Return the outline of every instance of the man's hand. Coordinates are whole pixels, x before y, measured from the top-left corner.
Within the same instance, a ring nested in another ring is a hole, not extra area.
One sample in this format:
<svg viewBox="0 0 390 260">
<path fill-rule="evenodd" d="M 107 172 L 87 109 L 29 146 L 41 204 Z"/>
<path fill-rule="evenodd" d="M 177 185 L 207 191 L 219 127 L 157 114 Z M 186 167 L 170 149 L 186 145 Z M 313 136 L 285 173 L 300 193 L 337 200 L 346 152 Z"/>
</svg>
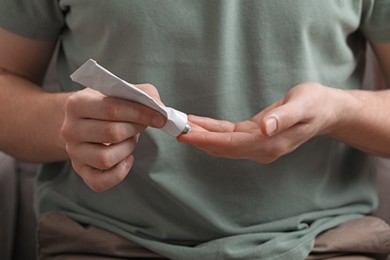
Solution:
<svg viewBox="0 0 390 260">
<path fill-rule="evenodd" d="M 326 87 L 316 83 L 304 83 L 293 88 L 286 94 L 285 98 L 274 103 L 269 106 L 249 120 L 237 123 L 190 115 L 189 119 L 192 128 L 189 134 L 181 135 L 177 138 L 181 142 L 190 144 L 204 151 L 213 156 L 237 159 L 248 159 L 257 161 L 261 163 L 270 163 L 284 155 L 289 153 L 311 138 L 317 135 L 324 135 L 329 133 L 334 125 L 338 121 L 338 117 L 342 111 L 342 98 L 338 98 L 345 94 L 342 90 Z"/>
<path fill-rule="evenodd" d="M 73 167 L 91 189 L 98 192 L 109 189 L 121 182 L 127 175 L 133 164 L 134 158 L 132 154 L 137 144 L 140 133 L 148 126 L 160 128 L 165 125 L 165 117 L 158 112 L 152 109 L 140 104 L 119 99 L 107 97 L 94 90 L 88 88 L 83 90 L 76 92 L 68 98 L 65 109 L 65 117 L 61 132 L 66 144 L 66 150 L 72 162 Z M 160 100 L 157 90 L 151 85 L 145 84 L 137 86 L 157 100 Z"/>
</svg>

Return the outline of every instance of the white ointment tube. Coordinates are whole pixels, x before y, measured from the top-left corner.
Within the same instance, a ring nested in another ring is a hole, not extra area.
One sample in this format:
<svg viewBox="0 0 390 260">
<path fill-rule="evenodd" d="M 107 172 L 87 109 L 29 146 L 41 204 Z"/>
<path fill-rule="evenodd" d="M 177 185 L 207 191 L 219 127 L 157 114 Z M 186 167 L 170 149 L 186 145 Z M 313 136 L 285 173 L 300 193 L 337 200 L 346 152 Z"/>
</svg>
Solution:
<svg viewBox="0 0 390 260">
<path fill-rule="evenodd" d="M 73 73 L 70 76 L 72 80 L 82 85 L 96 90 L 107 96 L 124 99 L 135 102 L 140 103 L 158 111 L 166 117 L 167 121 L 165 125 L 161 130 L 170 135 L 175 137 L 183 133 L 187 133 L 190 129 L 190 125 L 188 123 L 188 119 L 186 114 L 180 111 L 159 104 L 150 96 L 133 85 L 121 79 L 103 67 L 99 65 L 95 60 L 89 59 Z"/>
</svg>

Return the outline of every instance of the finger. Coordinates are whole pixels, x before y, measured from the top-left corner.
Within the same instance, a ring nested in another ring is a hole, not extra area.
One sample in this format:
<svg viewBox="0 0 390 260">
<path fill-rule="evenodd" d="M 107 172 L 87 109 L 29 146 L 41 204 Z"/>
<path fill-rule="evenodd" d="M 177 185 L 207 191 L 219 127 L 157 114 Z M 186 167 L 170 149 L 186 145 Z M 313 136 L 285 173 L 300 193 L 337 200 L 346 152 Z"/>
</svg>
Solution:
<svg viewBox="0 0 390 260">
<path fill-rule="evenodd" d="M 265 136 L 270 136 L 279 133 L 297 124 L 297 123 L 301 123 L 305 122 L 309 119 L 307 111 L 305 111 L 305 105 L 300 102 L 294 101 L 290 101 L 267 112 L 264 116 L 261 121 L 261 130 Z"/>
<path fill-rule="evenodd" d="M 257 133 L 259 130 L 260 126 L 258 122 L 256 121 L 250 120 L 246 120 L 248 121 L 244 121 L 236 123 L 235 126 L 234 132 L 247 132 L 247 133 L 256 131 Z"/>
<path fill-rule="evenodd" d="M 249 140 L 253 140 L 252 134 L 239 132 L 235 132 L 221 133 L 217 132 L 197 131 L 192 131 L 187 134 L 182 136 L 179 141 L 196 146 L 199 148 L 201 147 L 204 148 L 211 149 L 211 147 L 219 147 L 222 149 L 236 149 L 240 144 Z"/>
<path fill-rule="evenodd" d="M 62 134 L 66 140 L 80 140 L 80 142 L 99 143 L 119 143 L 136 135 L 145 129 L 145 125 L 123 122 L 106 121 L 89 119 L 82 119 L 77 121 L 73 124 L 67 124 L 62 127 Z"/>
<path fill-rule="evenodd" d="M 70 144 L 68 143 L 66 147 L 68 153 L 71 159 L 78 162 L 100 170 L 104 170 L 109 169 L 121 161 L 134 151 L 136 144 L 136 138 L 131 138 L 123 142 L 116 144 L 104 145 L 106 144 L 83 143 L 76 145 Z"/>
<path fill-rule="evenodd" d="M 305 123 L 298 123 L 282 132 L 277 135 L 273 136 L 266 141 L 266 145 L 261 148 L 265 148 L 263 154 L 267 156 L 265 161 L 271 162 L 293 151 L 301 145 L 313 137 L 313 133 L 310 128 L 310 125 Z"/>
<path fill-rule="evenodd" d="M 233 132 L 235 128 L 235 124 L 229 121 L 223 120 L 219 120 L 206 117 L 202 117 L 193 115 L 189 115 L 188 118 L 189 121 L 197 125 L 202 128 L 212 132 Z"/>
<path fill-rule="evenodd" d="M 87 165 L 72 161 L 72 165 L 75 170 L 83 180 L 89 188 L 96 192 L 101 192 L 109 189 L 115 186 L 121 182 L 128 174 L 134 162 L 134 158 L 133 155 L 130 155 L 110 169 L 104 171 L 91 167 Z"/>
<path fill-rule="evenodd" d="M 198 136 L 203 136 L 197 132 L 204 132 L 204 135 L 208 136 L 212 133 L 216 133 L 227 134 L 225 135 L 217 135 L 220 136 L 229 136 L 229 134 L 234 132 L 239 133 L 239 132 L 246 133 L 255 133 L 255 135 L 262 132 L 259 131 L 259 127 L 256 122 L 250 121 L 243 121 L 235 124 L 231 122 L 222 120 L 217 120 L 209 118 L 190 115 L 189 118 L 191 127 L 191 131 L 184 135 L 179 135 L 177 139 L 181 142 L 186 142 L 184 143 L 192 142 L 198 140 Z M 204 141 L 202 137 L 199 139 L 207 143 L 207 137 Z"/>
<path fill-rule="evenodd" d="M 138 84 L 134 86 L 144 92 L 155 100 L 159 104 L 164 106 L 160 98 L 160 96 L 157 89 L 152 84 L 146 83 L 144 84 Z"/>
<path fill-rule="evenodd" d="M 227 133 L 236 132 L 251 133 L 256 132 L 260 132 L 257 122 L 247 120 L 242 122 L 234 123 L 228 121 L 222 120 L 217 120 L 205 117 L 202 117 L 191 115 L 188 116 L 191 128 L 191 132 L 184 135 L 179 135 L 177 139 L 182 142 L 189 142 L 192 138 L 192 133 L 201 132 Z"/>
<path fill-rule="evenodd" d="M 284 104 L 284 99 L 282 99 L 275 102 L 273 103 L 262 110 L 252 118 L 252 121 L 255 121 L 259 123 L 259 125 L 261 121 L 264 116 L 270 111 Z"/>
<path fill-rule="evenodd" d="M 217 157 L 221 157 L 235 159 L 249 159 L 257 161 L 261 163 L 269 163 L 291 152 L 308 140 L 314 135 L 310 128 L 310 124 L 299 123 L 275 136 L 275 137 L 266 139 L 257 131 L 258 134 L 254 133 L 228 133 L 230 138 L 214 138 L 216 137 L 214 133 L 205 134 L 204 142 L 193 142 L 194 146 L 212 156 Z M 217 135 L 221 135 L 219 132 Z"/>
<path fill-rule="evenodd" d="M 117 98 L 113 98 L 100 95 L 91 95 L 90 92 L 86 92 L 80 91 L 69 97 L 66 106 L 66 113 L 77 118 L 92 118 L 101 120 L 133 122 L 149 126 L 158 127 L 162 127 L 165 125 L 166 119 L 162 114 L 144 105 L 138 103 L 132 102 Z"/>
<path fill-rule="evenodd" d="M 183 143 L 189 144 L 203 151 L 212 156 L 216 157 L 220 157 L 236 159 L 249 159 L 258 153 L 253 150 L 258 150 L 258 146 L 253 144 L 258 144 L 262 143 L 260 134 L 258 135 L 251 133 L 236 132 L 224 133 L 202 132 L 192 132 L 190 138 L 182 139 Z"/>
</svg>

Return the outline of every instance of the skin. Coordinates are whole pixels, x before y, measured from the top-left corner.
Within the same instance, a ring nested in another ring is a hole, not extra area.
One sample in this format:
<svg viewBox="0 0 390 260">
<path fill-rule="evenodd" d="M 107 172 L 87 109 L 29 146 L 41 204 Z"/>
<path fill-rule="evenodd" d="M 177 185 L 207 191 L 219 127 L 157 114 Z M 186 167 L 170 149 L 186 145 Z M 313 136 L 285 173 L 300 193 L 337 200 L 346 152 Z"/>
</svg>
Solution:
<svg viewBox="0 0 390 260">
<path fill-rule="evenodd" d="M 272 104 L 248 120 L 236 123 L 228 121 L 190 115 L 189 119 L 192 129 L 188 134 L 179 136 L 178 141 L 192 145 L 204 151 L 212 156 L 236 159 L 245 159 L 254 160 L 261 163 L 270 163 L 291 152 L 308 140 L 316 136 L 330 136 L 372 154 L 386 157 L 390 157 L 390 118 L 387 111 L 390 111 L 390 90 L 371 91 L 359 90 L 344 90 L 328 87 L 315 82 L 307 82 L 296 86 L 289 90 L 284 98 Z M 371 44 L 377 58 L 384 78 L 384 83 L 389 87 L 390 77 L 390 44 Z"/>
<path fill-rule="evenodd" d="M 65 141 L 65 148 L 72 162 L 72 166 L 90 188 L 95 191 L 103 191 L 112 187 L 120 182 L 126 177 L 134 162 L 134 157 L 132 154 L 136 147 L 139 136 L 147 126 L 160 127 L 165 126 L 165 117 L 154 110 L 139 104 L 119 99 L 106 97 L 94 90 L 87 88 L 84 90 L 76 92 L 67 99 L 65 107 L 65 116 L 61 130 L 61 134 Z M 154 98 L 158 98 L 156 89 L 152 85 L 146 84 L 136 86 Z"/>
<path fill-rule="evenodd" d="M 162 127 L 165 123 L 165 118 L 157 112 L 149 108 L 132 102 L 106 97 L 91 89 L 65 93 L 49 93 L 40 88 L 45 72 L 55 47 L 55 41 L 49 42 L 28 39 L 9 32 L 0 28 L 0 93 L 0 120 L 2 127 L 0 134 L 0 150 L 22 160 L 43 163 L 70 159 L 75 170 L 92 190 L 99 192 L 109 189 L 121 182 L 128 173 L 134 162 L 133 152 L 137 144 L 138 137 L 146 127 Z M 178 137 L 178 141 L 192 145 L 214 156 L 238 159 L 249 159 L 264 163 L 269 163 L 290 152 L 311 138 L 318 135 L 328 135 L 371 153 L 390 157 L 390 120 L 386 113 L 390 110 L 390 90 L 374 91 L 348 91 L 326 87 L 318 83 L 309 82 L 294 87 L 286 94 L 285 98 L 272 104 L 249 120 L 237 123 L 195 116 L 189 116 L 192 129 L 189 133 Z M 390 45 L 372 45 L 386 76 L 390 75 Z M 159 96 L 157 91 L 150 83 L 137 86 L 159 101 Z"/>
<path fill-rule="evenodd" d="M 95 91 L 88 88 L 80 91 L 67 93 L 48 93 L 39 87 L 42 81 L 51 56 L 55 47 L 55 42 L 45 42 L 28 39 L 6 31 L 0 28 L 0 84 L 1 88 L 0 97 L 0 122 L 8 122 L 3 124 L 0 133 L 0 150 L 5 152 L 19 159 L 34 162 L 50 162 L 70 159 L 75 170 L 91 189 L 98 192 L 106 190 L 114 186 L 123 180 L 128 173 L 134 162 L 133 152 L 140 134 L 147 126 L 160 127 L 165 125 L 165 117 L 158 112 L 147 107 L 132 102 L 106 97 Z M 143 84 L 137 86 L 154 98 L 160 99 L 156 90 L 151 84 Z"/>
</svg>

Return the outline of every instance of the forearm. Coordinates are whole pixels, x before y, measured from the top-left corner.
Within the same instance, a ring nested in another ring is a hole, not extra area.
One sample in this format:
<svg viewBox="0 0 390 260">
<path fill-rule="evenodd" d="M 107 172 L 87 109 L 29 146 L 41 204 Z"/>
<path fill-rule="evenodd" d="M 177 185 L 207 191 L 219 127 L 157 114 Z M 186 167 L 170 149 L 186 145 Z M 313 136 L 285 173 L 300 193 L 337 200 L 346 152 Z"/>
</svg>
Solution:
<svg viewBox="0 0 390 260">
<path fill-rule="evenodd" d="M 0 96 L 0 120 L 1 124 L 0 139 L 0 150 L 1 150 L 19 159 L 35 162 L 48 162 L 62 160 L 68 158 L 65 149 L 65 144 L 61 136 L 60 131 L 64 116 L 64 106 L 68 93 L 48 93 L 29 81 L 9 73 L 0 73 L 0 85 L 1 89 Z"/>
<path fill-rule="evenodd" d="M 337 122 L 331 130 L 330 135 L 337 139 L 342 141 L 362 150 L 379 156 L 390 157 L 390 90 L 371 91 L 355 90 L 344 91 L 344 94 L 340 95 L 342 107 L 340 115 L 337 115 Z"/>
</svg>

